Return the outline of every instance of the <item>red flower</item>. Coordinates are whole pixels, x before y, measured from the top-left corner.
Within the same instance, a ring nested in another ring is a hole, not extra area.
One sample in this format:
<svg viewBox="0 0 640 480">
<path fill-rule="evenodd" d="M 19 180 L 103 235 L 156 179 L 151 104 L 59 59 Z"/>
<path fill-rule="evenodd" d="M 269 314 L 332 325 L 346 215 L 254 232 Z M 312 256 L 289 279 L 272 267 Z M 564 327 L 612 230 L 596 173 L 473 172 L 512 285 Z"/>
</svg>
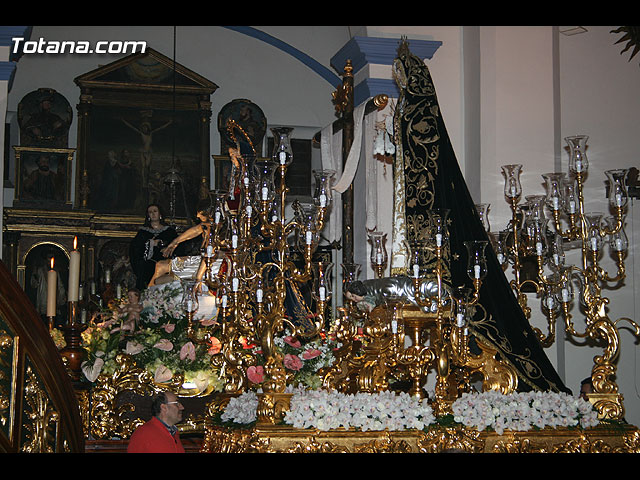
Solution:
<svg viewBox="0 0 640 480">
<path fill-rule="evenodd" d="M 306 350 L 302 355 L 303 359 L 308 360 L 315 358 L 321 355 L 322 353 L 320 350 L 311 348 L 313 349 Z"/>
<path fill-rule="evenodd" d="M 286 354 L 283 363 L 285 367 L 286 368 L 290 370 L 297 371 L 301 369 L 302 367 L 302 361 L 298 356 L 289 354 Z"/>
<path fill-rule="evenodd" d="M 214 355 L 218 354 L 221 350 L 222 346 L 220 340 L 216 337 L 212 337 L 209 339 L 209 343 L 208 354 L 210 355 Z"/>
<path fill-rule="evenodd" d="M 243 347 L 243 349 L 251 349 L 255 347 L 256 345 L 252 343 L 249 342 L 246 337 L 242 336 L 237 340 L 241 343 L 241 344 Z"/>
<path fill-rule="evenodd" d="M 285 338 L 284 336 L 284 341 L 289 345 L 294 348 L 301 348 L 301 344 L 299 340 L 297 338 L 290 336 L 286 336 Z"/>
<path fill-rule="evenodd" d="M 262 383 L 265 379 L 264 369 L 263 366 L 251 366 L 247 368 L 247 378 L 253 383 L 257 384 Z"/>
</svg>

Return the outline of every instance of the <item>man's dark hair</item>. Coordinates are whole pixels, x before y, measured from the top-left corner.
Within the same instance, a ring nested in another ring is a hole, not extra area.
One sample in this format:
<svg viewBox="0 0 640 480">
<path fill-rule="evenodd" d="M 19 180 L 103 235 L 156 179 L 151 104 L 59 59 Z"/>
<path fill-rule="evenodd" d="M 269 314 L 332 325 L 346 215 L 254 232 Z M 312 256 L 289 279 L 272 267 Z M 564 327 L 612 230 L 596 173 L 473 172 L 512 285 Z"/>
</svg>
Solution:
<svg viewBox="0 0 640 480">
<path fill-rule="evenodd" d="M 153 416 L 158 416 L 161 411 L 161 405 L 166 404 L 167 402 L 167 398 L 165 392 L 159 392 L 152 397 L 151 412 Z"/>
</svg>

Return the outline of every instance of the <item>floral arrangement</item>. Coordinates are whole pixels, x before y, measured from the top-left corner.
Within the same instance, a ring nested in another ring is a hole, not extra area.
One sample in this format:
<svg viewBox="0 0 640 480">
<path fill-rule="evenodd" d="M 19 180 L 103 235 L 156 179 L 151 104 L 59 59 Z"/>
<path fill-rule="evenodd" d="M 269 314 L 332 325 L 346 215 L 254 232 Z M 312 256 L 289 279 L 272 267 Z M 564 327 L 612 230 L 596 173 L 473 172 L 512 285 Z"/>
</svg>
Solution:
<svg viewBox="0 0 640 480">
<path fill-rule="evenodd" d="M 220 352 L 220 342 L 215 336 L 215 318 L 202 317 L 198 319 L 201 325 L 214 328 L 214 335 L 210 336 L 206 342 L 193 342 L 187 335 L 187 321 L 181 306 L 182 292 L 179 286 L 172 283 L 159 288 L 148 289 L 142 292 L 140 300 L 142 305 L 136 330 L 132 332 L 124 332 L 118 327 L 123 322 L 117 303 L 105 312 L 100 312 L 83 333 L 83 346 L 88 350 L 88 358 L 81 366 L 87 381 L 94 382 L 100 374 L 111 375 L 116 369 L 115 358 L 117 354 L 123 352 L 132 356 L 138 366 L 153 374 L 155 382 L 160 384 L 168 382 L 177 375 L 183 376 L 185 382 L 193 383 L 199 391 L 221 391 L 223 386 L 216 372 L 211 365 L 211 356 Z"/>
<path fill-rule="evenodd" d="M 315 428 L 324 431 L 341 428 L 348 429 L 352 428 L 364 431 L 422 429 L 436 421 L 429 405 L 405 393 L 398 394 L 391 392 L 344 394 L 322 390 L 306 390 L 298 387 L 292 391 L 290 410 L 285 413 L 284 422 L 298 429 Z M 249 424 L 256 421 L 256 411 L 258 404 L 257 392 L 249 391 L 231 399 L 220 418 L 224 422 L 239 424 Z"/>
<path fill-rule="evenodd" d="M 340 345 L 334 338 L 323 333 L 309 340 L 301 340 L 286 330 L 283 335 L 274 337 L 275 347 L 283 358 L 284 369 L 290 374 L 290 385 L 295 386 L 303 386 L 309 389 L 319 389 L 322 381 L 320 374 L 323 368 L 330 367 L 335 360 L 333 353 Z M 256 365 L 247 367 L 247 377 L 253 387 L 258 388 L 265 379 L 264 364 L 265 360 L 260 347 L 255 345 L 248 345 L 257 361 Z"/>
<path fill-rule="evenodd" d="M 340 428 L 348 429 L 353 428 L 363 431 L 378 431 L 382 430 L 397 431 L 409 429 L 416 429 L 421 430 L 435 421 L 432 409 L 428 404 L 406 393 L 396 393 L 389 391 L 374 393 L 365 393 L 347 394 L 318 390 L 300 392 L 293 395 L 290 410 L 286 413 L 285 422 L 296 428 L 304 429 L 312 427 L 322 431 Z"/>
<path fill-rule="evenodd" d="M 388 392 L 347 394 L 317 390 L 298 390 L 293 392 L 289 411 L 285 415 L 285 423 L 299 429 L 314 428 L 325 430 L 341 428 L 354 428 L 359 430 L 394 431 L 409 429 L 425 430 L 440 423 L 427 403 L 405 393 Z M 599 424 L 597 413 L 589 402 L 569 395 L 546 392 L 517 393 L 506 395 L 493 391 L 479 393 L 465 393 L 452 404 L 454 422 L 458 424 L 481 430 L 490 429 L 501 435 L 506 430 L 527 431 L 533 429 L 568 427 L 590 428 Z M 247 392 L 230 401 L 221 416 L 221 421 L 239 424 L 249 424 L 256 421 L 257 396 L 256 392 Z"/>
<path fill-rule="evenodd" d="M 519 431 L 527 431 L 533 428 L 579 427 L 586 428 L 596 426 L 598 422 L 597 413 L 588 401 L 562 393 L 544 392 L 528 392 L 506 395 L 493 391 L 479 393 L 465 393 L 453 403 L 454 420 L 466 426 L 475 428 L 481 431 L 489 428 L 500 434 L 507 429 Z"/>
</svg>

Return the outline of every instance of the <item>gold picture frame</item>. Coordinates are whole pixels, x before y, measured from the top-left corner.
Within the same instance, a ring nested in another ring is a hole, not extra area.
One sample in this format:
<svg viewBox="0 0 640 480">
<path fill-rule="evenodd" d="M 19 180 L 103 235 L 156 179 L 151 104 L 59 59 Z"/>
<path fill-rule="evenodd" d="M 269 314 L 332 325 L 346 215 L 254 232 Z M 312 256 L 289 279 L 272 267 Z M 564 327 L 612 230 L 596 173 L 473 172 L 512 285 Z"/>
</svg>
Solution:
<svg viewBox="0 0 640 480">
<path fill-rule="evenodd" d="M 16 178 L 14 203 L 23 206 L 36 206 L 40 208 L 71 208 L 72 167 L 75 149 L 71 148 L 55 148 L 14 146 L 16 165 Z"/>
</svg>

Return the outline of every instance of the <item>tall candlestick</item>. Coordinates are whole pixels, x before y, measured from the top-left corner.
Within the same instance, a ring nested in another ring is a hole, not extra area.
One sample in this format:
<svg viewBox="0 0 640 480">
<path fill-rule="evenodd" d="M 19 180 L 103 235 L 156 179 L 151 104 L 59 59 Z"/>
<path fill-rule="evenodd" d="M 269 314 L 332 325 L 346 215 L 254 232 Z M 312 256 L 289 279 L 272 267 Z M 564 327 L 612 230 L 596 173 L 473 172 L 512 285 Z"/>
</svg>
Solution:
<svg viewBox="0 0 640 480">
<path fill-rule="evenodd" d="M 77 237 L 74 237 L 74 247 L 70 254 L 69 278 L 68 301 L 78 301 L 79 295 L 79 288 L 80 266 L 80 254 L 77 248 Z"/>
<path fill-rule="evenodd" d="M 56 300 L 57 284 L 57 274 L 54 268 L 54 260 L 52 256 L 51 261 L 51 268 L 48 272 L 47 281 L 48 279 L 47 288 L 47 317 L 56 317 L 56 306 L 57 298 Z"/>
</svg>

